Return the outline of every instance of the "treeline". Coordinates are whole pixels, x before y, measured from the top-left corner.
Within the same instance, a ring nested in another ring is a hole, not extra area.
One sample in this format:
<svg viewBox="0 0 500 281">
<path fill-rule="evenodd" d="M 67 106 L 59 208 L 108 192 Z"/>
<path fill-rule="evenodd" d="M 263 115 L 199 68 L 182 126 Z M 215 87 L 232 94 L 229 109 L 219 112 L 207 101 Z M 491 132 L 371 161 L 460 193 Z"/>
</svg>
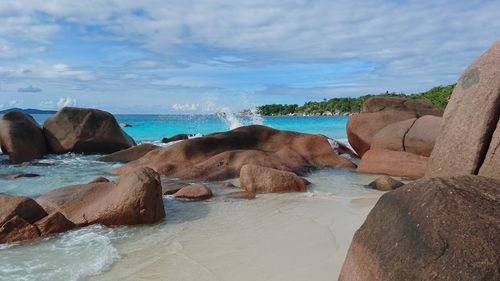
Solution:
<svg viewBox="0 0 500 281">
<path fill-rule="evenodd" d="M 442 108 L 446 107 L 447 103 L 455 85 L 456 84 L 435 87 L 425 92 L 414 94 L 409 94 L 389 92 L 378 94 L 380 95 L 366 95 L 354 98 L 350 97 L 342 98 L 334 98 L 327 100 L 325 99 L 320 102 L 307 102 L 301 106 L 294 104 L 289 105 L 283 104 L 274 104 L 259 106 L 258 108 L 258 112 L 263 115 L 300 115 L 304 114 L 311 115 L 319 115 L 327 113 L 336 114 L 352 113 L 361 111 L 364 101 L 370 97 L 379 96 L 404 97 L 415 99 L 428 99 L 436 106 Z"/>
</svg>

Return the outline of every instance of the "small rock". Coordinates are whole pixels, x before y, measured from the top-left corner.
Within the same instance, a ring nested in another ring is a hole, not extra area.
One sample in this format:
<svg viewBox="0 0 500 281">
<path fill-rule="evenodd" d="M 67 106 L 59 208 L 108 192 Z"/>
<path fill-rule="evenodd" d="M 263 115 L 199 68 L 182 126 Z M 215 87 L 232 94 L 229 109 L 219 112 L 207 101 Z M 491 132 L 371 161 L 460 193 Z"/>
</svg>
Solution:
<svg viewBox="0 0 500 281">
<path fill-rule="evenodd" d="M 119 125 L 121 128 L 132 127 L 132 125 L 125 123 L 120 123 Z"/>
<path fill-rule="evenodd" d="M 190 138 L 188 137 L 194 136 L 191 134 L 178 134 L 171 137 L 168 137 L 162 138 L 162 143 L 167 143 L 177 141 L 188 139 Z"/>
<path fill-rule="evenodd" d="M 12 180 L 18 179 L 21 178 L 28 178 L 37 177 L 41 176 L 39 174 L 29 173 L 20 173 L 16 174 L 13 174 L 5 176 L 5 179 Z"/>
<path fill-rule="evenodd" d="M 368 187 L 379 190 L 383 191 L 387 191 L 396 189 L 404 185 L 405 184 L 400 181 L 396 180 L 389 176 L 381 176 L 372 182 L 368 184 Z"/>
<path fill-rule="evenodd" d="M 182 188 L 174 194 L 173 195 L 174 197 L 179 198 L 195 200 L 203 200 L 208 199 L 212 197 L 212 192 L 208 187 L 203 184 L 193 184 L 186 186 Z"/>
</svg>

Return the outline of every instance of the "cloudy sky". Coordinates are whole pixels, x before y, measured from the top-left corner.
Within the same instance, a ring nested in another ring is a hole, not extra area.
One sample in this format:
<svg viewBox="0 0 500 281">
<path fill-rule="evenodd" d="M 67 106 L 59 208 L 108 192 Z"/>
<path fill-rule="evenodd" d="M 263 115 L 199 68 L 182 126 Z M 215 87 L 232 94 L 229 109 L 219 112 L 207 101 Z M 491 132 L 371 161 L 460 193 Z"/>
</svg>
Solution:
<svg viewBox="0 0 500 281">
<path fill-rule="evenodd" d="M 228 106 L 234 110 L 267 103 L 301 103 L 310 100 L 392 91 L 418 92 L 437 85 L 453 83 L 464 68 L 500 37 L 500 1 L 451 0 L 393 1 L 365 0 L 254 0 L 250 1 L 188 0 L 89 0 L 85 1 L 63 0 L 0 0 L 0 107 L 13 107 L 54 109 L 69 105 L 101 108 L 117 113 L 206 113 Z"/>
</svg>

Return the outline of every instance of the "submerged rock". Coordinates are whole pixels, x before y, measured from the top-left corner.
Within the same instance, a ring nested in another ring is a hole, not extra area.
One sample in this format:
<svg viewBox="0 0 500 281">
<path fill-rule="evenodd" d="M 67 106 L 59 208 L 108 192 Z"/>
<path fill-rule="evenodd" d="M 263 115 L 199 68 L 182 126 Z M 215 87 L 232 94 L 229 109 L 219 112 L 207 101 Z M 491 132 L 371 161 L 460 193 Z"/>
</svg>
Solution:
<svg viewBox="0 0 500 281">
<path fill-rule="evenodd" d="M 349 281 L 382 280 L 386 281 L 415 280 L 500 280 L 498 252 L 500 254 L 500 181 L 477 176 L 454 177 L 423 179 L 411 183 L 383 195 L 372 210 L 361 227 L 354 236 L 340 274 L 339 281 Z"/>
<path fill-rule="evenodd" d="M 211 190 L 207 186 L 203 184 L 198 183 L 196 184 L 191 184 L 184 187 L 183 187 L 175 193 L 172 195 L 176 198 L 188 199 L 193 200 L 203 200 L 211 198 L 213 195 Z"/>
<path fill-rule="evenodd" d="M 388 191 L 396 189 L 404 185 L 405 184 L 400 181 L 396 180 L 389 176 L 381 176 L 372 182 L 368 184 L 368 187 L 371 188 L 383 191 Z"/>
<path fill-rule="evenodd" d="M 40 175 L 39 174 L 29 173 L 18 173 L 14 174 L 7 175 L 3 178 L 10 180 L 13 180 L 21 178 L 25 178 L 40 177 Z"/>
<path fill-rule="evenodd" d="M 292 172 L 282 171 L 270 168 L 249 164 L 242 166 L 240 174 L 240 183 L 242 188 L 250 192 L 306 192 L 306 181 Z"/>
<path fill-rule="evenodd" d="M 442 116 L 443 110 L 434 107 L 429 100 L 416 100 L 404 98 L 390 97 L 372 97 L 365 101 L 361 113 L 354 115 L 350 117 L 347 126 L 347 135 L 350 144 L 359 156 L 362 157 L 366 151 L 370 149 L 374 136 L 381 130 L 390 124 L 414 118 L 419 118 L 420 116 L 427 115 Z"/>
<path fill-rule="evenodd" d="M 127 163 L 138 159 L 145 155 L 151 151 L 161 147 L 151 144 L 145 143 L 126 149 L 107 155 L 99 158 L 98 161 L 109 162 L 114 162 Z"/>
<path fill-rule="evenodd" d="M 59 154 L 69 152 L 92 153 L 111 153 L 135 146 L 135 141 L 121 129 L 113 115 L 107 112 L 95 109 L 65 107 L 49 118 L 45 121 L 43 129 L 51 151 Z"/>
<path fill-rule="evenodd" d="M 31 116 L 21 112 L 9 112 L 4 114 L 0 122 L 0 143 L 3 153 L 9 155 L 9 160 L 11 164 L 17 164 L 43 157 L 47 152 L 47 144 L 41 128 L 35 120 Z"/>
<path fill-rule="evenodd" d="M 375 174 L 380 174 L 403 177 L 416 178 L 424 177 L 428 160 L 428 157 L 426 157 L 411 153 L 399 151 L 395 151 L 383 149 L 370 149 L 362 158 L 359 165 L 358 170 L 360 172 Z"/>
<path fill-rule="evenodd" d="M 155 223 L 161 220 L 165 217 L 165 212 L 162 197 L 159 175 L 150 168 L 142 168 L 137 170 L 123 175 L 115 182 L 104 182 L 70 186 L 54 190 L 38 198 L 37 202 L 50 212 L 60 212 L 70 221 L 79 226 L 83 226 L 92 224 L 115 225 L 124 225 L 147 224 Z"/>
<path fill-rule="evenodd" d="M 242 166 L 246 164 L 255 164 L 302 174 L 314 168 L 332 167 L 355 168 L 355 164 L 339 156 L 324 136 L 298 133 L 289 131 L 282 131 L 263 126 L 253 125 L 238 128 L 227 132 L 211 134 L 203 137 L 191 139 L 176 143 L 168 147 L 157 149 L 137 160 L 113 170 L 114 174 L 120 174 L 142 166 L 151 167 L 162 175 L 184 179 L 219 180 L 224 180 L 238 177 Z"/>
<path fill-rule="evenodd" d="M 471 174 L 477 174 L 483 163 L 493 169 L 485 168 L 482 174 L 493 177 L 500 178 L 499 160 L 491 162 L 492 159 L 499 159 L 491 156 L 497 153 L 499 133 L 495 133 L 497 137 L 492 139 L 495 130 L 499 131 L 500 101 L 500 40 L 490 48 L 463 72 L 455 87 L 444 114 L 444 124 L 437 140 L 428 165 L 426 176 L 434 177 L 439 176 L 449 176 Z"/>
<path fill-rule="evenodd" d="M 168 137 L 162 138 L 161 142 L 164 143 L 168 143 L 176 141 L 184 140 L 188 139 L 194 135 L 191 134 L 178 134 L 171 137 Z"/>
</svg>

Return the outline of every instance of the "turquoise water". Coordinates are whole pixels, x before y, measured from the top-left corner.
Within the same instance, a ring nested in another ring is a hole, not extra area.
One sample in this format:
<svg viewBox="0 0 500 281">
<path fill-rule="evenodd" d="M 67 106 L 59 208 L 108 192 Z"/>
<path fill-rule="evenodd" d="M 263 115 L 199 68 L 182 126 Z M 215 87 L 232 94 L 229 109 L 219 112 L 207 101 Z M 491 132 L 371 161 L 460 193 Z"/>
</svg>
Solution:
<svg viewBox="0 0 500 281">
<path fill-rule="evenodd" d="M 205 134 L 227 130 L 240 125 L 261 124 L 278 129 L 297 131 L 308 133 L 323 134 L 331 138 L 338 139 L 346 139 L 345 127 L 348 117 L 342 116 L 267 116 L 255 118 L 230 116 L 225 118 L 214 115 L 116 115 L 115 117 L 119 123 L 125 123 L 133 126 L 123 129 L 137 141 L 157 141 L 164 137 L 182 133 L 193 134 Z M 42 122 L 51 115 L 34 115 L 35 119 L 42 124 Z"/>
</svg>

